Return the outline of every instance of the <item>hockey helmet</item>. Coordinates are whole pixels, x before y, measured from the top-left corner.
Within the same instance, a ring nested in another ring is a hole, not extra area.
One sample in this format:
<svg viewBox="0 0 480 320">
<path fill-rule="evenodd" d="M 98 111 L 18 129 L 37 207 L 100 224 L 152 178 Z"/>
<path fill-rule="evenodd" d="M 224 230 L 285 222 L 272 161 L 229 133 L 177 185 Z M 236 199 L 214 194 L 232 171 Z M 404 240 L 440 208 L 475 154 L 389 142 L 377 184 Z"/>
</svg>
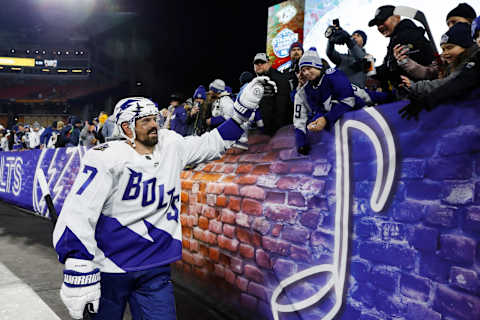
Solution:
<svg viewBox="0 0 480 320">
<path fill-rule="evenodd" d="M 159 112 L 156 102 L 155 104 L 152 100 L 142 97 L 131 97 L 129 98 L 125 98 L 119 101 L 116 105 L 114 109 L 114 115 L 116 123 L 117 128 L 121 136 L 125 137 L 129 141 L 130 141 L 134 147 L 135 145 L 134 141 L 136 137 L 135 132 L 135 122 L 137 119 L 152 115 L 157 116 Z M 130 138 L 126 135 L 121 127 L 121 123 L 127 122 L 130 128 L 134 135 Z"/>
</svg>

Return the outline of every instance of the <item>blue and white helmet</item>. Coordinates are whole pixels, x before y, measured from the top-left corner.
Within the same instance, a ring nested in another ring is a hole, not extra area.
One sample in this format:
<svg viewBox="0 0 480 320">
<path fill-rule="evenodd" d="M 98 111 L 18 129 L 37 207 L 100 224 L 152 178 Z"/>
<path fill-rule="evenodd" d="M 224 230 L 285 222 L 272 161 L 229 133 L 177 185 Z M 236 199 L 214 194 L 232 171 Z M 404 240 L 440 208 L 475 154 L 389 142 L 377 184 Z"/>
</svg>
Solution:
<svg viewBox="0 0 480 320">
<path fill-rule="evenodd" d="M 132 143 L 133 146 L 135 146 L 134 142 L 136 137 L 135 130 L 135 121 L 140 118 L 153 115 L 157 116 L 159 112 L 157 105 L 151 100 L 147 98 L 141 97 L 129 97 L 121 100 L 117 103 L 114 109 L 114 117 L 116 122 L 116 126 L 118 131 L 121 136 L 125 138 Z M 130 128 L 134 135 L 130 138 L 126 135 L 121 127 L 121 123 L 127 122 Z"/>
</svg>

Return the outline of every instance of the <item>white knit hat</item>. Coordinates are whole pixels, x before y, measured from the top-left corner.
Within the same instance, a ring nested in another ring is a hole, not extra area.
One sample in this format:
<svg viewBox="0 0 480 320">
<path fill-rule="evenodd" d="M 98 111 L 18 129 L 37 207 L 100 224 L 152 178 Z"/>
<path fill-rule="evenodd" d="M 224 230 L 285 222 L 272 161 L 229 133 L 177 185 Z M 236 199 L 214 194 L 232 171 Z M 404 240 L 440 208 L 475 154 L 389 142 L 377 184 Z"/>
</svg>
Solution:
<svg viewBox="0 0 480 320">
<path fill-rule="evenodd" d="M 225 83 L 223 80 L 219 79 L 215 79 L 209 86 L 209 90 L 213 91 L 217 93 L 219 93 L 225 91 Z"/>
<path fill-rule="evenodd" d="M 310 66 L 308 67 L 313 67 L 318 69 L 322 69 L 323 65 L 320 57 L 319 56 L 315 47 L 311 47 L 309 50 L 304 53 L 299 62 L 299 66 L 300 68 Z"/>
</svg>

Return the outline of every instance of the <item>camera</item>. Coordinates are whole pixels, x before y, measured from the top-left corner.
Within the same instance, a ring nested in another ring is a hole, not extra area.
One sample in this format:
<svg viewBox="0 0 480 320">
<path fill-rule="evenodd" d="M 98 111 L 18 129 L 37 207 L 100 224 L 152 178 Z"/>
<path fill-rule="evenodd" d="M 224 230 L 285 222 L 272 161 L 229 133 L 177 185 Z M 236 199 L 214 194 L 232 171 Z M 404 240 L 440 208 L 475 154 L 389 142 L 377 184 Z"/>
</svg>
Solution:
<svg viewBox="0 0 480 320">
<path fill-rule="evenodd" d="M 329 39 L 339 30 L 341 30 L 339 22 L 339 19 L 334 19 L 332 25 L 328 27 L 327 28 L 325 32 L 325 36 L 328 40 Z"/>
</svg>

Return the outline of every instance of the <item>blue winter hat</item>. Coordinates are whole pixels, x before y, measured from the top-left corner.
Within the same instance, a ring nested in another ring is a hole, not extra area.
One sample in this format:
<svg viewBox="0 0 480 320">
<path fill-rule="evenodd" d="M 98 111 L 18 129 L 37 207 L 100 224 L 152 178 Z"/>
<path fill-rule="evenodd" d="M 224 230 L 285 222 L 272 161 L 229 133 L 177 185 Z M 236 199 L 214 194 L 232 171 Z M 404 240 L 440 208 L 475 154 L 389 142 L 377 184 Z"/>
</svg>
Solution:
<svg viewBox="0 0 480 320">
<path fill-rule="evenodd" d="M 465 23 L 457 23 L 451 27 L 441 38 L 440 45 L 447 43 L 458 45 L 464 48 L 469 48 L 474 45 L 473 39 L 471 33 L 471 28 L 469 24 Z"/>
<path fill-rule="evenodd" d="M 296 47 L 300 48 L 302 51 L 302 53 L 304 53 L 304 49 L 302 43 L 298 41 L 295 41 L 297 42 L 294 42 L 290 45 L 289 50 L 289 55 L 291 51 L 291 50 Z"/>
<path fill-rule="evenodd" d="M 320 57 L 319 56 L 315 47 L 311 47 L 309 50 L 304 53 L 299 62 L 299 66 L 300 68 L 310 66 L 308 67 L 313 67 L 318 69 L 322 69 L 323 65 Z"/>
<path fill-rule="evenodd" d="M 363 46 L 365 46 L 367 41 L 367 37 L 366 33 L 361 30 L 357 30 L 352 33 L 353 34 L 357 34 L 362 37 L 363 41 Z"/>
<path fill-rule="evenodd" d="M 202 85 L 200 85 L 195 91 L 193 97 L 195 99 L 206 99 L 206 90 L 204 86 Z"/>
<path fill-rule="evenodd" d="M 245 71 L 241 73 L 239 80 L 241 85 L 242 85 L 249 82 L 254 79 L 255 76 L 250 72 L 246 71 Z"/>
</svg>

